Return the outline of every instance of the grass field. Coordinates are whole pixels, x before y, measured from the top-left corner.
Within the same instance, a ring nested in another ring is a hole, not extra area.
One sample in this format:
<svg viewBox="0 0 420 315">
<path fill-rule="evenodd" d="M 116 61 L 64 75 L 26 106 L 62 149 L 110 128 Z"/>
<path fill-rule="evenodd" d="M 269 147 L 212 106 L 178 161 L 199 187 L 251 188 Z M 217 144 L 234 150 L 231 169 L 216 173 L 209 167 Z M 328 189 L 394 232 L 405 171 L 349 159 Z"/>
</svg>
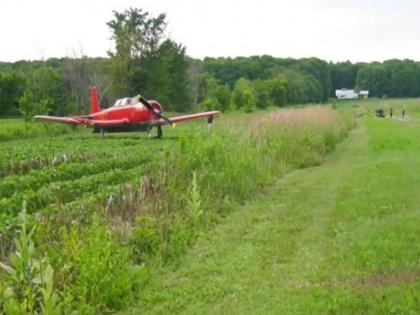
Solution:
<svg viewBox="0 0 420 315">
<path fill-rule="evenodd" d="M 420 125 L 415 123 L 366 118 L 359 121 L 358 127 L 321 166 L 293 172 L 283 178 L 256 200 L 242 207 L 210 233 L 202 235 L 193 248 L 179 264 L 160 270 L 151 275 L 151 285 L 140 295 L 140 306 L 132 313 L 179 313 L 304 314 L 417 314 L 420 309 L 420 215 L 419 210 L 420 192 L 420 145 L 416 136 L 420 131 Z"/>
<path fill-rule="evenodd" d="M 119 311 L 126 313 L 174 313 L 379 314 L 416 314 L 419 308 L 420 252 L 419 196 L 420 146 L 416 137 L 420 131 L 420 100 L 369 100 L 336 104 L 337 112 L 323 106 L 249 115 L 229 114 L 216 121 L 214 133 L 209 137 L 204 121 L 167 129 L 163 140 L 147 139 L 145 134 L 107 135 L 105 140 L 84 132 L 52 137 L 14 140 L 0 143 L 0 234 L 0 260 L 13 268 L 18 277 L 0 271 L 0 290 L 5 292 L 0 302 L 6 315 L 49 306 L 62 314 L 75 310 L 83 314 Z M 373 118 L 374 108 L 394 109 L 394 120 Z M 354 126 L 354 112 L 358 117 L 357 126 L 343 142 L 336 146 Z M 402 121 L 397 113 L 404 107 L 408 117 Z M 27 217 L 21 212 L 23 200 L 26 204 Z M 19 236 L 17 249 L 12 243 Z M 27 232 L 34 226 L 34 234 Z"/>
</svg>

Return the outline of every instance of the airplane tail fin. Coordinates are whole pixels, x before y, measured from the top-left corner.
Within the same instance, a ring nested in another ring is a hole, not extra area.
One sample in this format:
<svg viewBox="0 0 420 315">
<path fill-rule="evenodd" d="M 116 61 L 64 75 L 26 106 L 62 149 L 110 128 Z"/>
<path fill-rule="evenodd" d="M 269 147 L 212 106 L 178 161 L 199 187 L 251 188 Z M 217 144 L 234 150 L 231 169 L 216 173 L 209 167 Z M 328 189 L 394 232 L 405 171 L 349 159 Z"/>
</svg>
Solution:
<svg viewBox="0 0 420 315">
<path fill-rule="evenodd" d="M 101 107 L 100 109 L 97 93 L 97 91 L 96 87 L 93 87 L 91 91 L 91 114 L 97 113 L 97 112 L 101 111 Z"/>
</svg>

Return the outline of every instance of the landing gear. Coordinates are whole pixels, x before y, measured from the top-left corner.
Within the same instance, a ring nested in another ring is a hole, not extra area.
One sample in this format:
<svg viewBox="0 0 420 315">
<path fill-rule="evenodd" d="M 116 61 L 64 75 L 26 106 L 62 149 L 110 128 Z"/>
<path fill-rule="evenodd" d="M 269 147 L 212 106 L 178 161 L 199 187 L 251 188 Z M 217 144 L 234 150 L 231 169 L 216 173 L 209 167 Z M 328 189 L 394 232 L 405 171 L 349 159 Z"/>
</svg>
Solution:
<svg viewBox="0 0 420 315">
<path fill-rule="evenodd" d="M 100 138 L 103 138 L 104 136 L 104 130 L 102 127 L 100 130 Z"/>
<path fill-rule="evenodd" d="M 157 127 L 157 138 L 160 138 L 158 139 L 162 138 L 163 135 L 162 128 L 159 124 Z"/>
<path fill-rule="evenodd" d="M 213 122 L 214 117 L 213 116 L 209 116 L 207 119 L 208 129 L 209 134 L 213 133 L 212 132 L 212 128 Z"/>
</svg>

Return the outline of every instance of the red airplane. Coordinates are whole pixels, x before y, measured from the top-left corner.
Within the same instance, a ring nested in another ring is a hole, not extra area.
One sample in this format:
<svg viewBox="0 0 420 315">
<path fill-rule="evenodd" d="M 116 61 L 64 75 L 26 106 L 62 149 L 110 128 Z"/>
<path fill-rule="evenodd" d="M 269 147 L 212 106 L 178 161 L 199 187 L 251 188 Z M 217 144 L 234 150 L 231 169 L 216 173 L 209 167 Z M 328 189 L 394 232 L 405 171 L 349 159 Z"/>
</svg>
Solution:
<svg viewBox="0 0 420 315">
<path fill-rule="evenodd" d="M 157 134 L 158 138 L 162 138 L 162 126 L 167 125 L 173 125 L 177 123 L 199 118 L 207 118 L 208 125 L 212 124 L 214 116 L 218 116 L 220 112 L 214 111 L 179 116 L 168 118 L 162 115 L 163 109 L 161 105 L 156 101 L 152 100 L 147 100 L 140 95 L 136 97 L 119 99 L 115 103 L 112 107 L 102 110 L 99 105 L 96 88 L 97 87 L 93 87 L 91 93 L 91 115 L 79 116 L 62 117 L 39 115 L 33 117 L 38 121 L 59 123 L 77 126 L 90 127 L 94 127 L 94 133 L 100 133 L 102 138 L 105 132 L 120 132 L 143 131 L 148 131 L 150 137 L 150 132 L 153 127 L 157 127 Z"/>
</svg>

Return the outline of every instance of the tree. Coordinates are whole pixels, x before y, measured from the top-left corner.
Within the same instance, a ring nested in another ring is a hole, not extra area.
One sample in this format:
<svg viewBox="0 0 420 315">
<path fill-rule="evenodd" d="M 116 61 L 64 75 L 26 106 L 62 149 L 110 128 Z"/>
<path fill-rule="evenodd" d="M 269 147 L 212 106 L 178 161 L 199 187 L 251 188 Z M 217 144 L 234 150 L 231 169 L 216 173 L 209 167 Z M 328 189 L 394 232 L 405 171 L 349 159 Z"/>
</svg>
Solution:
<svg viewBox="0 0 420 315">
<path fill-rule="evenodd" d="M 203 72 L 201 60 L 198 60 L 190 58 L 188 64 L 188 68 L 187 72 L 189 84 L 189 92 L 191 96 L 192 102 L 192 108 L 195 109 L 200 101 L 202 101 L 202 95 L 200 95 L 200 93 L 202 82 Z"/>
<path fill-rule="evenodd" d="M 201 81 L 200 96 L 202 100 L 199 106 L 204 110 L 214 110 L 225 111 L 229 109 L 231 104 L 231 91 L 228 85 L 221 84 L 210 74 L 207 73 L 202 76 Z"/>
<path fill-rule="evenodd" d="M 143 60 L 141 69 L 143 74 L 146 79 L 144 90 L 146 95 L 150 95 L 159 100 L 164 104 L 167 104 L 166 108 L 170 110 L 181 111 L 188 111 L 191 107 L 191 97 L 189 93 L 189 81 L 187 73 L 188 67 L 188 62 L 185 53 L 185 47 L 168 39 L 163 42 L 159 47 L 157 53 L 153 56 L 145 58 Z"/>
<path fill-rule="evenodd" d="M 121 13 L 113 10 L 114 19 L 106 23 L 112 32 L 112 38 L 115 43 L 115 51 L 109 51 L 108 53 L 112 60 L 111 67 L 111 72 L 114 78 L 114 92 L 118 95 L 133 95 L 138 92 L 138 88 L 144 88 L 145 81 L 136 80 L 136 75 L 138 74 L 142 59 L 148 57 L 152 58 L 159 48 L 160 41 L 166 26 L 166 17 L 164 13 L 155 18 L 149 16 L 149 13 L 137 8 L 131 8 Z M 132 82 L 136 82 L 138 86 L 133 86 Z"/>
<path fill-rule="evenodd" d="M 252 91 L 250 90 L 244 90 L 243 93 L 242 99 L 243 99 L 242 109 L 246 112 L 248 113 L 253 112 L 257 109 L 255 97 Z"/>
<path fill-rule="evenodd" d="M 411 60 L 390 60 L 383 63 L 388 73 L 390 83 L 388 87 L 388 95 L 392 97 L 415 97 L 420 95 L 420 83 L 418 80 L 418 76 L 419 66 Z"/>
<path fill-rule="evenodd" d="M 29 91 L 25 91 L 21 98 L 19 100 L 19 108 L 23 118 L 26 122 L 30 121 L 34 115 L 39 114 L 47 114 L 51 111 L 50 106 L 51 98 L 46 98 L 37 100 L 32 91 L 28 90 Z"/>
<path fill-rule="evenodd" d="M 23 95 L 19 100 L 19 108 L 25 120 L 29 121 L 33 114 L 47 114 L 51 112 L 56 115 L 64 115 L 68 112 L 66 96 L 65 95 L 58 72 L 50 67 L 42 67 L 37 69 L 32 73 L 32 77 L 28 80 L 26 89 Z"/>
<path fill-rule="evenodd" d="M 48 103 L 52 112 L 56 115 L 63 115 L 67 113 L 67 105 L 65 93 L 62 85 L 60 76 L 58 72 L 51 67 L 42 67 L 37 69 L 33 72 L 32 77 L 28 82 L 27 86 L 27 90 L 32 92 L 36 103 Z"/>
<path fill-rule="evenodd" d="M 73 54 L 72 58 L 63 58 L 63 66 L 60 72 L 60 75 L 65 89 L 68 95 L 68 113 L 81 115 L 89 113 L 90 95 L 90 91 L 93 86 L 97 87 L 100 94 L 99 97 L 103 96 L 104 90 L 106 91 L 110 88 L 105 85 L 102 79 L 107 70 L 107 60 L 100 58 L 88 58 L 81 50 L 79 54 L 73 50 Z"/>
<path fill-rule="evenodd" d="M 329 69 L 328 64 L 324 61 L 317 58 L 305 58 L 297 61 L 295 67 L 300 73 L 304 74 L 307 78 L 306 80 L 308 84 L 310 84 L 311 95 L 308 96 L 308 101 L 319 102 L 326 102 L 329 97 L 332 85 L 331 84 L 331 78 Z"/>
<path fill-rule="evenodd" d="M 168 39 L 162 42 L 162 38 L 166 25 L 166 14 L 160 14 L 156 18 L 150 17 L 148 12 L 138 9 L 131 8 L 121 13 L 114 11 L 114 19 L 107 23 L 113 33 L 112 38 L 115 42 L 115 51 L 110 51 L 111 61 L 111 71 L 114 81 L 114 91 L 116 95 L 135 95 L 140 93 L 158 100 L 164 105 L 167 110 L 184 111 L 191 109 L 191 96 L 189 92 L 189 82 L 187 74 L 188 62 L 185 52 L 185 47 Z"/>
<path fill-rule="evenodd" d="M 389 85 L 390 85 L 388 73 L 386 69 L 382 64 L 378 63 L 373 63 L 371 64 L 366 64 L 361 66 L 358 72 L 356 82 L 356 88 L 362 90 L 369 90 L 369 94 L 373 96 L 380 97 L 385 94 L 389 94 Z"/>
<path fill-rule="evenodd" d="M 353 64 L 349 61 L 344 62 L 339 62 L 335 64 L 331 63 L 329 65 L 332 84 L 332 87 L 330 96 L 335 96 L 335 90 L 342 89 L 352 89 L 355 87 L 358 68 L 358 64 Z"/>
<path fill-rule="evenodd" d="M 268 80 L 264 80 L 258 79 L 253 82 L 253 87 L 255 95 L 256 100 L 256 104 L 258 108 L 264 109 L 268 107 L 273 105 L 273 103 L 271 95 L 271 87 Z"/>
<path fill-rule="evenodd" d="M 255 111 L 256 107 L 256 101 L 250 81 L 244 78 L 241 78 L 236 82 L 235 87 L 232 93 L 232 100 L 233 106 L 237 109 L 243 109 L 247 112 Z"/>
<path fill-rule="evenodd" d="M 0 73 L 0 116 L 15 115 L 19 113 L 18 108 L 18 103 L 19 99 L 23 92 L 24 88 L 25 80 L 22 74 L 18 73 L 14 71 L 6 71 Z"/>
<path fill-rule="evenodd" d="M 254 81 L 253 85 L 257 104 L 258 108 L 262 108 L 263 109 L 269 106 L 284 106 L 287 101 L 287 85 L 286 81 L 282 78 L 275 78 L 277 79 L 265 80 L 258 80 Z"/>
</svg>

